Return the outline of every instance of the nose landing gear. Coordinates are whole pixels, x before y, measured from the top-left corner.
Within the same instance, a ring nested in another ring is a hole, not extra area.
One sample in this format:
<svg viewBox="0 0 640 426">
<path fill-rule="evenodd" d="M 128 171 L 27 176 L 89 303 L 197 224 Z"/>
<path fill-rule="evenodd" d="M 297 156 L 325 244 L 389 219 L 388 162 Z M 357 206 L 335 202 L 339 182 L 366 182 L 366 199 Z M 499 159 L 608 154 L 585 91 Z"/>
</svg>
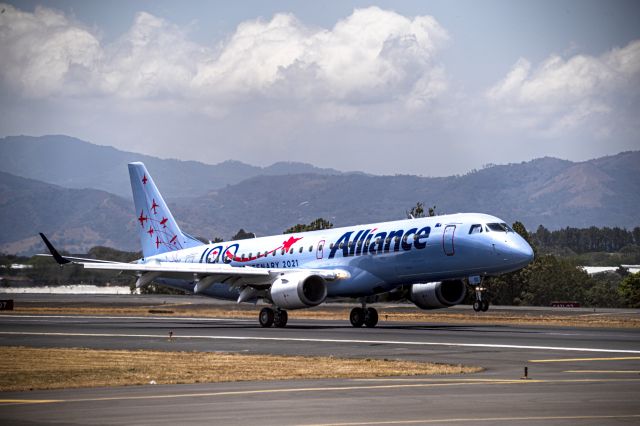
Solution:
<svg viewBox="0 0 640 426">
<path fill-rule="evenodd" d="M 473 310 L 477 312 L 487 312 L 489 309 L 489 301 L 485 296 L 484 300 L 481 295 L 487 291 L 487 289 L 481 285 L 477 285 L 475 288 L 476 295 L 476 299 L 473 303 Z"/>
<path fill-rule="evenodd" d="M 475 296 L 475 300 L 473 304 L 473 308 L 475 312 L 484 312 L 488 311 L 490 303 L 487 296 L 483 297 L 483 294 L 487 292 L 488 289 L 482 285 L 482 277 L 470 277 L 469 280 L 470 285 L 474 286 Z"/>
</svg>

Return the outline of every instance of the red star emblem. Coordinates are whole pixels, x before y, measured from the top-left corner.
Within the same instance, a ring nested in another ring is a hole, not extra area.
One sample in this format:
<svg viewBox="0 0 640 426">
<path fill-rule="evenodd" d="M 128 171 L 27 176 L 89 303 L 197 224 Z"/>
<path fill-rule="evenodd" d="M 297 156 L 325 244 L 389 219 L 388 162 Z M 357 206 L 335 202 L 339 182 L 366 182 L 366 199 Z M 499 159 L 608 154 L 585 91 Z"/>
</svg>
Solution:
<svg viewBox="0 0 640 426">
<path fill-rule="evenodd" d="M 146 232 L 150 234 L 150 236 L 152 236 L 154 232 L 154 230 L 151 226 L 148 231 Z"/>
<path fill-rule="evenodd" d="M 142 182 L 145 186 L 148 180 L 146 176 L 146 175 L 145 173 L 142 179 Z"/>
<path fill-rule="evenodd" d="M 156 208 L 160 206 L 155 202 L 155 199 L 153 199 L 152 203 L 151 210 L 153 210 L 154 214 L 157 214 Z"/>
<path fill-rule="evenodd" d="M 162 217 L 164 218 L 160 221 L 160 225 L 163 225 L 164 228 L 168 227 L 166 225 L 166 224 L 168 220 L 166 217 Z"/>
<path fill-rule="evenodd" d="M 148 220 L 148 218 L 144 216 L 143 211 L 141 211 L 140 217 L 138 219 L 140 222 L 142 227 L 144 227 L 144 222 Z"/>
<path fill-rule="evenodd" d="M 156 238 L 156 248 L 158 248 L 161 243 L 158 236 Z"/>
<path fill-rule="evenodd" d="M 298 241 L 302 239 L 303 238 L 296 238 L 292 236 L 288 240 L 283 242 L 283 246 L 282 246 L 286 253 L 297 241 Z"/>
</svg>

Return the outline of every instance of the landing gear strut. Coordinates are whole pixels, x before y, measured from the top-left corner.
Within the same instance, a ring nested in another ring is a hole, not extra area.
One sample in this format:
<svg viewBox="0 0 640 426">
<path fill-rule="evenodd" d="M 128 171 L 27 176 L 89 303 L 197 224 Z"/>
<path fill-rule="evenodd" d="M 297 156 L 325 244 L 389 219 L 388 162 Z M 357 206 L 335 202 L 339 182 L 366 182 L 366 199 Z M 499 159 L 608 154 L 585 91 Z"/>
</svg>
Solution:
<svg viewBox="0 0 640 426">
<path fill-rule="evenodd" d="M 482 286 L 481 283 L 475 286 L 475 293 L 476 299 L 473 304 L 473 308 L 475 312 L 481 312 L 479 311 L 486 312 L 489 308 L 489 304 L 490 306 L 489 300 L 485 297 L 483 300 L 483 295 L 487 290 L 487 288 Z"/>
<path fill-rule="evenodd" d="M 273 325 L 280 328 L 285 327 L 288 321 L 288 316 L 287 311 L 279 309 L 274 310 L 273 308 L 265 307 L 260 311 L 259 316 L 259 322 L 261 326 L 267 328 Z"/>
<path fill-rule="evenodd" d="M 376 309 L 371 307 L 367 308 L 364 302 L 361 307 L 357 307 L 352 309 L 350 315 L 350 321 L 353 327 L 361 327 L 364 325 L 367 327 L 371 328 L 376 326 L 378 322 L 378 313 Z"/>
</svg>

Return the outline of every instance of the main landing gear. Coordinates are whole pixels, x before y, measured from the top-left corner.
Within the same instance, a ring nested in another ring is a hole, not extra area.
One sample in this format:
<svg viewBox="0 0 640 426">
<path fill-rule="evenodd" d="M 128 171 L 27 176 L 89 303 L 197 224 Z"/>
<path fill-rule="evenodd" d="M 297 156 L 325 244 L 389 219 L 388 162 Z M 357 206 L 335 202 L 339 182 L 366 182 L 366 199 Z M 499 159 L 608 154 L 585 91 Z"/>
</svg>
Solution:
<svg viewBox="0 0 640 426">
<path fill-rule="evenodd" d="M 369 328 L 377 326 L 378 321 L 378 313 L 376 309 L 371 307 L 367 308 L 364 302 L 361 307 L 357 307 L 352 309 L 350 315 L 350 321 L 353 327 L 361 327 L 364 325 Z"/>
<path fill-rule="evenodd" d="M 483 293 L 485 293 L 487 289 L 480 284 L 475 286 L 475 293 L 476 299 L 473 304 L 473 308 L 475 312 L 481 312 L 479 311 L 486 312 L 489 308 L 489 304 L 490 306 L 489 300 L 485 297 L 483 300 Z"/>
<path fill-rule="evenodd" d="M 265 307 L 260 311 L 259 316 L 259 322 L 262 327 L 271 327 L 272 325 L 279 328 L 285 327 L 288 321 L 288 314 L 286 310 L 276 309 Z"/>
</svg>

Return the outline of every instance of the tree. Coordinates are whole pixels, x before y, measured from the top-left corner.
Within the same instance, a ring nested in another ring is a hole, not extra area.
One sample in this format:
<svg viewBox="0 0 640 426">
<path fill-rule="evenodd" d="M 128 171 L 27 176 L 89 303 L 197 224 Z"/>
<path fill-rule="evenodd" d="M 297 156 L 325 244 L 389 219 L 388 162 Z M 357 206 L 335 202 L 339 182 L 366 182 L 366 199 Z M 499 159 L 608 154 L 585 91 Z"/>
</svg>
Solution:
<svg viewBox="0 0 640 426">
<path fill-rule="evenodd" d="M 322 218 L 318 218 L 308 224 L 297 224 L 289 228 L 282 233 L 284 234 L 294 233 L 328 229 L 333 228 L 333 224 L 330 222 Z"/>
<path fill-rule="evenodd" d="M 522 300 L 526 305 L 547 306 L 553 301 L 572 301 L 585 302 L 585 290 L 590 286 L 588 274 L 583 270 L 578 268 L 572 263 L 564 259 L 558 258 L 552 255 L 539 256 L 529 267 L 530 271 L 526 288 L 522 295 Z"/>
<path fill-rule="evenodd" d="M 248 232 L 241 228 L 231 239 L 232 240 L 239 240 L 256 238 L 256 236 L 253 232 Z"/>
<path fill-rule="evenodd" d="M 619 293 L 627 307 L 634 308 L 640 308 L 640 273 L 630 274 L 624 278 L 620 285 L 618 289 Z"/>
<path fill-rule="evenodd" d="M 608 271 L 592 275 L 590 279 L 591 286 L 586 290 L 585 299 L 586 306 L 603 307 L 624 307 L 624 302 L 618 290 L 623 277 L 617 272 Z"/>
<path fill-rule="evenodd" d="M 410 209 L 411 210 L 406 211 L 407 217 L 419 218 L 428 216 L 431 217 L 436 216 L 436 206 L 430 207 L 428 208 L 428 212 L 426 215 L 424 208 L 424 203 L 418 201 L 415 206 Z"/>
</svg>

